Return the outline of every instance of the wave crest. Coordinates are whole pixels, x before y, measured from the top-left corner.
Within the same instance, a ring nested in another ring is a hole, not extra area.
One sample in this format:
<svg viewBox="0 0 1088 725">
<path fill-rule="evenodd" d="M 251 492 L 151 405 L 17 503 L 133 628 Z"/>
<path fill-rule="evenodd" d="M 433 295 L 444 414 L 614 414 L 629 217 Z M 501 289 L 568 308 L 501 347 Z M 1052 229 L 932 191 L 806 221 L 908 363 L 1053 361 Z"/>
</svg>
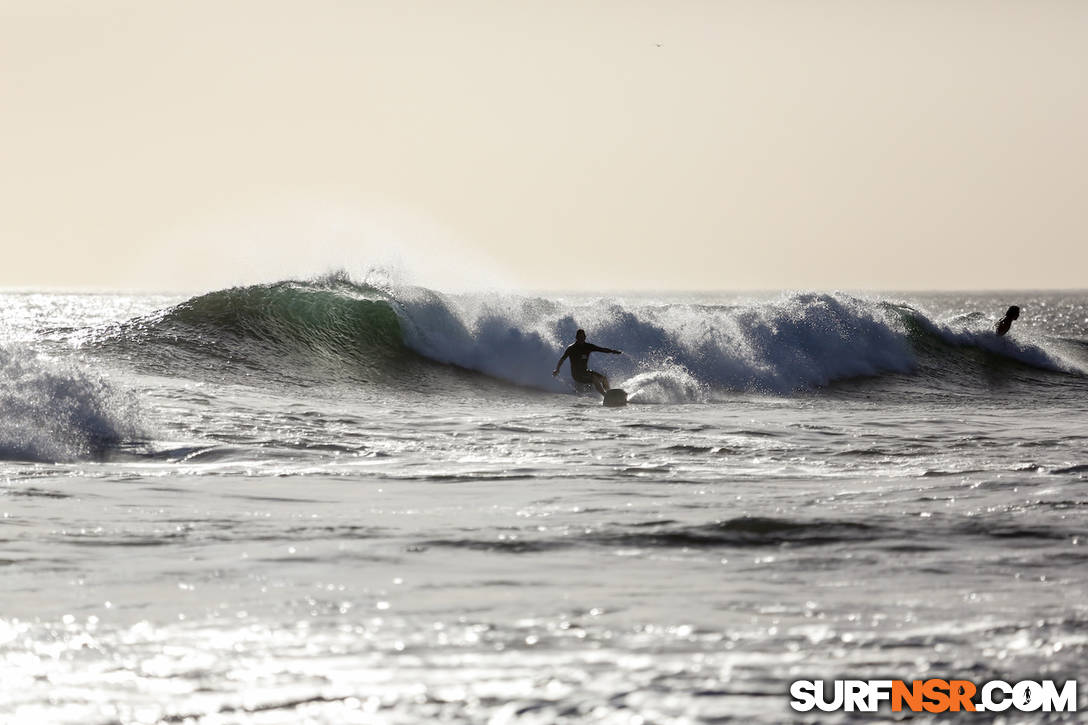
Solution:
<svg viewBox="0 0 1088 725">
<path fill-rule="evenodd" d="M 111 337 L 139 355 L 152 347 L 209 371 L 237 368 L 307 385 L 326 378 L 416 385 L 433 379 L 441 388 L 442 364 L 543 391 L 568 392 L 573 387 L 565 370 L 557 382 L 550 371 L 579 327 L 587 330 L 592 343 L 624 350 L 625 356 L 594 355 L 590 365 L 644 402 L 701 402 L 732 391 L 785 395 L 822 388 L 839 381 L 893 374 L 939 379 L 958 376 L 956 384 L 977 385 L 982 367 L 1007 364 L 1082 375 L 1086 367 L 1058 354 L 1050 344 L 1011 336 L 999 339 L 978 314 L 942 323 L 907 305 L 838 293 L 794 293 L 773 299 L 732 301 L 713 304 L 679 301 L 550 298 L 507 294 L 448 294 L 386 281 L 358 284 L 341 274 L 308 281 L 290 281 L 224 290 L 199 296 L 158 314 L 127 323 Z"/>
</svg>

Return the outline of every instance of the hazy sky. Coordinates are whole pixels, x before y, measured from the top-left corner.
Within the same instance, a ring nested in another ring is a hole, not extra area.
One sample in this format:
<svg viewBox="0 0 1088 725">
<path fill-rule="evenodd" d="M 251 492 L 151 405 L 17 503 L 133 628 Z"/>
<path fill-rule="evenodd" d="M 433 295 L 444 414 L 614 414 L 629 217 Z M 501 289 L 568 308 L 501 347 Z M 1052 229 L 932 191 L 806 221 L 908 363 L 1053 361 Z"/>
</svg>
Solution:
<svg viewBox="0 0 1088 725">
<path fill-rule="evenodd" d="M 0 286 L 195 290 L 343 267 L 358 274 L 371 263 L 398 263 L 426 284 L 486 283 L 553 289 L 1029 288 L 1088 287 L 1088 2 L 915 0 L 899 2 L 683 2 L 224 0 L 215 1 L 0 0 Z"/>
</svg>

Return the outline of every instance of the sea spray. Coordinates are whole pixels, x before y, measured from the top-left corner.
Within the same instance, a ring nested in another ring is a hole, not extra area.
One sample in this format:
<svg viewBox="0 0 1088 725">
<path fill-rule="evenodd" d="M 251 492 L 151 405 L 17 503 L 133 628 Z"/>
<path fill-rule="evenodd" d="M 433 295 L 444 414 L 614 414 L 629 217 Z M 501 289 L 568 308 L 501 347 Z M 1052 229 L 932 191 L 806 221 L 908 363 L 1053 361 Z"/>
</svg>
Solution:
<svg viewBox="0 0 1088 725">
<path fill-rule="evenodd" d="M 48 462 L 60 462 L 99 457 L 112 448 L 143 436 L 143 425 L 138 407 L 129 395 L 115 387 L 102 376 L 74 364 L 47 360 L 24 348 L 0 345 L 0 459 Z"/>
<path fill-rule="evenodd" d="M 853 377 L 910 371 L 916 361 L 905 328 L 879 305 L 845 295 L 789 295 L 774 301 L 732 305 L 643 304 L 629 308 L 607 301 L 571 302 L 564 306 L 545 300 L 489 303 L 422 291 L 399 295 L 397 307 L 408 346 L 427 357 L 527 385 L 548 389 L 550 366 L 579 327 L 587 328 L 591 342 L 625 351 L 623 358 L 597 357 L 590 362 L 618 380 L 646 373 L 646 362 L 666 358 L 701 385 L 724 389 L 786 394 Z"/>
<path fill-rule="evenodd" d="M 632 403 L 667 404 L 677 404 L 706 402 L 709 398 L 706 386 L 701 384 L 685 370 L 678 365 L 665 363 L 647 367 L 655 368 L 621 381 L 613 381 L 623 386 L 628 393 L 628 401 Z"/>
</svg>

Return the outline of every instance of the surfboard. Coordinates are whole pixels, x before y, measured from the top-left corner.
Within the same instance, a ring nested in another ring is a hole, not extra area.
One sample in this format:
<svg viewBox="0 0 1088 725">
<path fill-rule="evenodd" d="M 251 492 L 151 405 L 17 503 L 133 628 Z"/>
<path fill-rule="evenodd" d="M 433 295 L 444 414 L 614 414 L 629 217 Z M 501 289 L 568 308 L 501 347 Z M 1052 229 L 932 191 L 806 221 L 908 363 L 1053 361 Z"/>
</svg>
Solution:
<svg viewBox="0 0 1088 725">
<path fill-rule="evenodd" d="M 616 407 L 625 406 L 627 403 L 627 394 L 624 390 L 616 388 L 618 389 L 611 389 L 606 392 L 603 399 L 603 406 Z"/>
</svg>

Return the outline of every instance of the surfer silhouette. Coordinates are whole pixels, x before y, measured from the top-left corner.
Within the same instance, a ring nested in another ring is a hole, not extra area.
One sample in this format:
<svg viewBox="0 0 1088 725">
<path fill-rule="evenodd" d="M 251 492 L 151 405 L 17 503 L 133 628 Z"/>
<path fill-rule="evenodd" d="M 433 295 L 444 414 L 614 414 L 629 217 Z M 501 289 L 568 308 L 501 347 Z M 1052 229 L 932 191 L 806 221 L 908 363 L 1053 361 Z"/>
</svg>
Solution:
<svg viewBox="0 0 1088 725">
<path fill-rule="evenodd" d="M 603 395 L 611 388 L 607 377 L 600 373 L 588 369 L 588 361 L 590 353 L 595 352 L 614 354 L 622 354 L 621 351 L 597 346 L 586 341 L 586 332 L 580 328 L 576 333 L 576 341 L 567 347 L 557 364 L 552 374 L 557 377 L 564 360 L 570 359 L 571 376 L 578 383 L 591 385 Z"/>
<path fill-rule="evenodd" d="M 1014 320 L 1018 319 L 1020 312 L 1020 308 L 1014 305 L 1009 307 L 1003 318 L 997 323 L 995 332 L 999 336 L 1003 336 L 1008 333 Z"/>
</svg>

